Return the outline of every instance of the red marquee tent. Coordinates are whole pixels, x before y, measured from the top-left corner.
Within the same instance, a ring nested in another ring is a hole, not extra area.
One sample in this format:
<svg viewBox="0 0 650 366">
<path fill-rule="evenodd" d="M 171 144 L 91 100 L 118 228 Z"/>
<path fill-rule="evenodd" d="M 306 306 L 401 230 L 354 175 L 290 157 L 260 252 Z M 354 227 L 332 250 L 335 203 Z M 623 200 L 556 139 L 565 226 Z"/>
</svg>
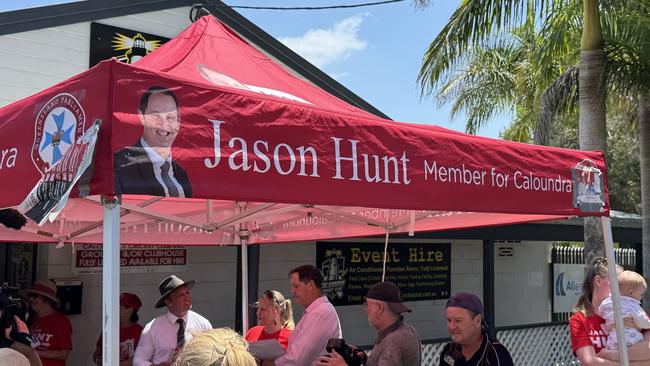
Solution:
<svg viewBox="0 0 650 366">
<path fill-rule="evenodd" d="M 117 312 L 119 243 L 193 245 L 268 243 L 493 225 L 579 216 L 606 216 L 610 213 L 603 152 L 560 149 L 476 137 L 437 127 L 384 120 L 339 100 L 286 70 L 211 17 L 204 17 L 134 66 L 109 60 L 44 91 L 0 109 L 0 179 L 5 182 L 0 207 L 17 206 L 29 195 L 22 208 L 28 214 L 44 209 L 42 202 L 63 192 L 61 182 L 70 182 L 85 150 L 73 148 L 101 120 L 91 166 L 72 189 L 69 201 L 58 221 L 40 228 L 30 225 L 20 232 L 0 232 L 0 239 L 33 242 L 104 243 L 104 308 Z M 170 143 L 172 173 L 155 171 L 164 161 L 151 161 L 151 151 Z M 117 319 L 111 316 L 104 326 L 106 346 L 115 352 Z M 104 352 L 106 363 L 117 354 Z M 174 98 L 171 108 L 160 99 Z M 143 140 L 160 144 L 143 148 Z M 103 215 L 92 207 L 104 205 Z M 142 96 L 154 88 L 147 102 Z M 40 181 L 40 188 L 29 192 Z"/>
</svg>

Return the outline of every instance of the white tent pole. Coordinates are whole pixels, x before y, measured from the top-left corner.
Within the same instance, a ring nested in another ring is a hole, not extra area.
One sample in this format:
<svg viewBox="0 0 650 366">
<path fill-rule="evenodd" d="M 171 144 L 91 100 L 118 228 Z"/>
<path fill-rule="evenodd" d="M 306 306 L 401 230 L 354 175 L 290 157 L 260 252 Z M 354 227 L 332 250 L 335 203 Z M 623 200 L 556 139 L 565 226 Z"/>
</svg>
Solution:
<svg viewBox="0 0 650 366">
<path fill-rule="evenodd" d="M 103 365 L 117 365 L 119 362 L 119 300 L 120 278 L 120 206 L 119 202 L 114 199 L 104 199 L 103 206 L 103 275 L 103 346 Z"/>
<path fill-rule="evenodd" d="M 241 297 L 242 295 L 242 334 L 246 334 L 249 326 L 248 311 L 248 256 L 247 249 L 249 237 L 246 223 L 239 223 L 239 235 L 241 247 L 241 276 L 242 284 L 241 288 L 242 292 Z M 246 212 L 246 203 L 240 203 L 239 208 L 240 214 Z"/>
<path fill-rule="evenodd" d="M 601 220 L 605 244 L 605 248 L 608 265 L 608 269 L 613 307 L 614 307 L 615 321 L 617 338 L 619 341 L 619 358 L 621 366 L 629 366 L 629 361 L 627 349 L 625 345 L 625 338 L 623 320 L 620 299 L 620 290 L 618 284 L 612 233 L 611 226 L 611 218 L 603 216 Z"/>
</svg>

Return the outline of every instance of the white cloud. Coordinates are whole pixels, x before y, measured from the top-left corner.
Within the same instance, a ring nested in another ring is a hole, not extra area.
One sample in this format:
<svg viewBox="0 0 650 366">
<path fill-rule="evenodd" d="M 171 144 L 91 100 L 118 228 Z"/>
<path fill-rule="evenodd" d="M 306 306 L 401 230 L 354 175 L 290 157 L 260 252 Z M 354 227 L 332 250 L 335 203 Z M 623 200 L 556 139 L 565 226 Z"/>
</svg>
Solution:
<svg viewBox="0 0 650 366">
<path fill-rule="evenodd" d="M 364 50 L 367 46 L 366 42 L 360 39 L 358 35 L 363 18 L 360 14 L 342 20 L 330 28 L 326 29 L 312 29 L 307 31 L 304 35 L 297 37 L 282 37 L 278 39 L 294 51 L 309 61 L 317 67 L 321 68 L 334 62 L 348 58 L 353 52 Z"/>
</svg>

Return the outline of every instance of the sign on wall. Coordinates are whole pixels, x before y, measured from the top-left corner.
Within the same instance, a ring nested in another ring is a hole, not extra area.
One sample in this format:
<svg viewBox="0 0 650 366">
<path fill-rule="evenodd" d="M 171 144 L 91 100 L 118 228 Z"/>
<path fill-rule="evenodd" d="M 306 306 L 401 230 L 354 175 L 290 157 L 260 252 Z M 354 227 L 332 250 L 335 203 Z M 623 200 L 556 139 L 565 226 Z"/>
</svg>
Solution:
<svg viewBox="0 0 650 366">
<path fill-rule="evenodd" d="M 129 245 L 120 247 L 120 265 L 122 273 L 170 272 L 186 271 L 188 266 L 187 257 L 187 251 L 186 247 L 172 246 Z M 101 273 L 103 261 L 103 253 L 101 244 L 76 244 L 73 254 L 73 267 L 72 272 L 76 274 L 83 273 Z"/>
<path fill-rule="evenodd" d="M 90 55 L 90 62 L 89 66 L 92 67 L 102 61 L 115 57 L 118 61 L 126 63 L 134 63 L 156 49 L 161 45 L 169 41 L 169 38 L 159 36 L 127 29 L 110 26 L 93 22 L 92 21 L 91 26 Z"/>
<path fill-rule="evenodd" d="M 334 305 L 351 305 L 363 303 L 368 289 L 374 284 L 381 281 L 384 245 L 372 243 L 346 243 L 320 242 L 317 245 L 316 265 L 324 274 L 322 290 Z M 402 298 L 406 301 L 412 301 L 436 299 L 447 299 L 450 295 L 450 287 L 451 243 L 401 243 L 399 244 L 389 244 L 387 256 L 387 272 L 386 279 L 395 282 L 400 289 Z"/>
<path fill-rule="evenodd" d="M 553 312 L 555 313 L 572 312 L 574 304 L 575 304 L 581 292 L 581 287 L 584 277 L 584 264 L 563 264 L 553 263 Z"/>
</svg>

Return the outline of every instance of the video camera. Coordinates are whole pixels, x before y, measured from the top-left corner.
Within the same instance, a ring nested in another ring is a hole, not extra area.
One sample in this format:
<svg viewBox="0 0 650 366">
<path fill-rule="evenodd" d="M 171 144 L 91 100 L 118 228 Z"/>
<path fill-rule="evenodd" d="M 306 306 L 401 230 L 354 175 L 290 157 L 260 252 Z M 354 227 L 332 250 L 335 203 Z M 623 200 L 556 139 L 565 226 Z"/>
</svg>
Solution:
<svg viewBox="0 0 650 366">
<path fill-rule="evenodd" d="M 10 335 L 10 339 L 17 340 L 24 338 L 19 334 L 17 325 L 14 316 L 18 316 L 23 322 L 27 323 L 29 306 L 26 301 L 19 297 L 19 287 L 10 286 L 6 283 L 3 283 L 0 287 L 0 331 L 3 332 L 0 338 L 0 348 L 3 348 L 7 346 L 8 340 L 4 338 L 4 329 L 11 327 L 12 329 Z"/>
<path fill-rule="evenodd" d="M 349 345 L 345 343 L 344 339 L 334 338 L 328 340 L 326 347 L 327 352 L 331 352 L 334 350 L 342 356 L 348 366 L 360 366 L 366 363 L 367 357 L 365 353 L 361 350 L 353 346 Z"/>
</svg>

